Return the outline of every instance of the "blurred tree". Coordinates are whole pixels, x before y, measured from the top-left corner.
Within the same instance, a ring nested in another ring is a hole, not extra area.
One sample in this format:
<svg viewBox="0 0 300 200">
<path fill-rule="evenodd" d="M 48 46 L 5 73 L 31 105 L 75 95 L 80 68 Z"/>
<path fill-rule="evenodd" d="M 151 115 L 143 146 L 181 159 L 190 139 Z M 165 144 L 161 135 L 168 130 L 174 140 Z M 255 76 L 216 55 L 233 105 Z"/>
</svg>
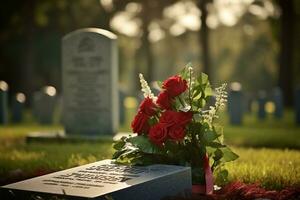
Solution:
<svg viewBox="0 0 300 200">
<path fill-rule="evenodd" d="M 201 28 L 199 34 L 199 39 L 200 43 L 199 43 L 202 48 L 202 55 L 203 71 L 210 77 L 211 81 L 213 78 L 211 75 L 210 55 L 209 40 L 209 29 L 207 25 L 207 23 L 208 9 L 207 11 L 208 4 L 213 2 L 213 0 L 198 0 L 198 7 L 201 12 L 201 16 L 200 18 L 201 24 Z"/>
<path fill-rule="evenodd" d="M 151 27 L 151 23 L 161 20 L 163 18 L 162 14 L 164 9 L 169 6 L 173 4 L 179 0 L 166 0 L 162 1 L 158 0 L 132 0 L 128 1 L 120 0 L 115 0 L 111 3 L 113 4 L 111 11 L 114 10 L 113 15 L 117 15 L 123 12 L 130 12 L 130 16 L 131 20 L 135 17 L 134 21 L 140 22 L 139 27 L 139 32 L 137 35 L 138 38 L 140 35 L 140 48 L 137 52 L 136 57 L 137 62 L 136 66 L 140 67 L 135 70 L 137 74 L 139 71 L 144 72 L 147 80 L 151 82 L 154 78 L 154 59 L 153 54 L 151 48 L 151 43 L 149 39 L 150 31 Z M 131 10 L 135 7 L 139 7 L 139 9 Z M 123 30 L 118 29 L 116 30 L 122 33 Z M 115 6 L 118 9 L 114 9 Z"/>
<path fill-rule="evenodd" d="M 76 1 L 66 0 L 55 1 L 47 0 L 42 1 L 30 0 L 23 2 L 17 0 L 13 0 L 8 2 L 5 6 L 1 7 L 0 43 L 1 47 L 0 54 L 0 71 L 4 71 L 3 76 L 11 82 L 13 91 L 24 91 L 26 95 L 31 96 L 32 92 L 45 85 L 52 85 L 59 89 L 60 87 L 60 40 L 64 34 L 79 28 L 88 27 L 98 27 L 102 23 L 104 28 L 109 29 L 109 16 L 100 5 L 98 0 L 89 1 L 81 0 Z M 10 56 L 21 58 L 14 60 L 8 57 Z M 14 71 L 12 73 L 5 72 L 8 70 Z"/>
<path fill-rule="evenodd" d="M 295 34 L 295 27 L 296 23 L 295 18 L 295 12 L 294 7 L 295 1 L 291 0 L 279 0 L 278 2 L 280 6 L 281 10 L 280 27 L 280 44 L 281 46 L 279 71 L 278 84 L 282 90 L 284 95 L 284 101 L 286 106 L 292 106 L 293 102 L 294 84 L 293 69 L 294 43 L 296 35 Z"/>
</svg>

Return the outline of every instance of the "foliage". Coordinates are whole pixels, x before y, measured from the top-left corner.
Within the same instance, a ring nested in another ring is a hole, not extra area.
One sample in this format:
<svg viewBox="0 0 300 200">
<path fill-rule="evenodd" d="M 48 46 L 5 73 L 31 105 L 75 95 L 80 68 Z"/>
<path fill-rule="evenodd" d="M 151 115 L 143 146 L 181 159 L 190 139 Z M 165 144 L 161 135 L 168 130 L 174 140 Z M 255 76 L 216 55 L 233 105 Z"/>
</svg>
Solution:
<svg viewBox="0 0 300 200">
<path fill-rule="evenodd" d="M 203 73 L 197 78 L 193 77 L 193 71 L 191 66 L 187 65 L 178 75 L 171 77 L 162 83 L 157 83 L 162 87 L 159 96 L 154 98 L 145 80 L 140 76 L 145 99 L 141 104 L 138 113 L 132 123 L 133 131 L 137 133 L 137 136 L 123 137 L 114 144 L 115 153 L 113 157 L 119 163 L 135 165 L 145 165 L 155 163 L 177 164 L 191 166 L 193 170 L 193 181 L 200 183 L 204 183 L 204 166 L 206 154 L 210 158 L 210 162 L 212 170 L 216 169 L 225 163 L 239 158 L 232 150 L 223 143 L 223 134 L 220 128 L 214 121 L 218 117 L 217 113 L 226 101 L 227 96 L 225 90 L 226 84 L 216 89 L 216 101 L 215 105 L 209 107 L 206 105 L 213 93 L 207 75 Z M 221 172 L 222 176 L 226 176 L 229 173 Z"/>
</svg>

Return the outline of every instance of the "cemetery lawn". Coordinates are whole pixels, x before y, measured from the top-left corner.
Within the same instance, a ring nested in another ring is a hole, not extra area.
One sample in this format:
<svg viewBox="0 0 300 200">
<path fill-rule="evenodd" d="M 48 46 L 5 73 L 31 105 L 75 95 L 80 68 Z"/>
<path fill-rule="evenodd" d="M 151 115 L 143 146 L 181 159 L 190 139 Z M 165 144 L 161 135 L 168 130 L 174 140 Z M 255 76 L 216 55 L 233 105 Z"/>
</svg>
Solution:
<svg viewBox="0 0 300 200">
<path fill-rule="evenodd" d="M 259 183 L 264 187 L 268 189 L 281 189 L 286 187 L 295 186 L 300 187 L 300 143 L 299 139 L 300 131 L 300 127 L 293 126 L 293 114 L 288 112 L 283 120 L 277 121 L 269 116 L 265 121 L 258 121 L 255 117 L 250 115 L 245 118 L 244 126 L 229 126 L 226 118 L 221 118 L 226 127 L 224 127 L 226 143 L 230 143 L 236 153 L 240 155 L 239 159 L 225 166 L 229 172 L 229 181 L 239 180 L 248 183 Z M 25 137 L 28 132 L 63 129 L 60 125 L 48 126 L 42 126 L 28 120 L 26 123 L 19 125 L 0 126 L 0 185 L 1 185 L 35 176 L 76 166 L 108 158 L 113 154 L 112 142 L 108 141 L 104 142 L 84 143 L 35 143 L 25 144 Z M 129 126 L 123 126 L 120 131 L 129 131 Z M 217 184 L 222 185 L 226 183 L 218 179 Z M 125 123 L 130 125 L 130 122 Z"/>
</svg>

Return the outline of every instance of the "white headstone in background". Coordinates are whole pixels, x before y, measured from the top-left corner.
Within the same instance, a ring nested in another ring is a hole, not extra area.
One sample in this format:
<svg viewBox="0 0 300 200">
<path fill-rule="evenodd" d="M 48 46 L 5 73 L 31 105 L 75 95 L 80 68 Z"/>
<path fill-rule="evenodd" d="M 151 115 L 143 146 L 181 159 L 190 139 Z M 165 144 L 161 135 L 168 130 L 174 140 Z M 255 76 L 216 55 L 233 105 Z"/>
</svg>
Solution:
<svg viewBox="0 0 300 200">
<path fill-rule="evenodd" d="M 70 135 L 93 136 L 110 135 L 117 133 L 119 120 L 118 109 L 118 61 L 116 35 L 106 30 L 94 28 L 87 28 L 75 31 L 68 34 L 62 40 L 63 90 L 63 121 L 66 132 L 66 134 Z"/>
</svg>

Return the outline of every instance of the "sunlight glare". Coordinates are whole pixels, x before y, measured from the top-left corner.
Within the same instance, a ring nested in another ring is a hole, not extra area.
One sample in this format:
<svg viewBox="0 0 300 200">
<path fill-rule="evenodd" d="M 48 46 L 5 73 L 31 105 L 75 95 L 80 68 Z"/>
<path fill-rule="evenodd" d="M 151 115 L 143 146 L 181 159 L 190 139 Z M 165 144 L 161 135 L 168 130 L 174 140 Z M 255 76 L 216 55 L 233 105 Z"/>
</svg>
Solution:
<svg viewBox="0 0 300 200">
<path fill-rule="evenodd" d="M 125 10 L 131 13 L 137 13 L 141 11 L 142 9 L 142 8 L 141 4 L 133 2 L 131 2 L 127 4 L 125 9 L 127 9 Z"/>
<path fill-rule="evenodd" d="M 153 22 L 152 22 L 149 27 L 149 40 L 152 42 L 156 42 L 163 39 L 165 37 L 165 33 L 160 27 L 157 23 Z"/>
<path fill-rule="evenodd" d="M 47 86 L 44 88 L 44 92 L 48 95 L 51 96 L 55 96 L 56 95 L 56 91 L 55 87 L 51 86 Z"/>
<path fill-rule="evenodd" d="M 266 10 L 260 6 L 256 5 L 252 5 L 250 6 L 249 7 L 249 12 L 254 15 L 255 15 L 260 18 L 262 19 L 266 19 L 268 16 L 268 14 Z"/>
<path fill-rule="evenodd" d="M 177 23 L 175 24 L 173 24 L 170 28 L 170 33 L 175 36 L 178 36 L 182 34 L 186 31 L 185 27 L 184 27 L 181 25 Z"/>
<path fill-rule="evenodd" d="M 184 15 L 180 18 L 178 22 L 183 26 L 190 30 L 194 31 L 198 31 L 200 28 L 200 17 L 196 15 L 191 14 L 188 14 Z"/>
<path fill-rule="evenodd" d="M 26 100 L 26 98 L 24 94 L 22 93 L 17 93 L 16 96 L 16 100 L 21 103 L 24 103 Z"/>
<path fill-rule="evenodd" d="M 5 91 L 9 90 L 8 89 L 8 84 L 4 81 L 0 81 L 0 90 Z"/>
<path fill-rule="evenodd" d="M 133 18 L 132 14 L 127 12 L 120 12 L 114 16 L 110 23 L 111 27 L 117 31 L 123 34 L 131 37 L 135 37 L 139 35 L 140 31 L 140 20 L 136 18 Z"/>
<path fill-rule="evenodd" d="M 270 114 L 274 113 L 275 109 L 275 104 L 273 102 L 269 101 L 265 104 L 265 111 Z"/>
<path fill-rule="evenodd" d="M 104 9 L 109 11 L 113 9 L 113 4 L 112 0 L 99 0 L 100 4 L 104 7 Z"/>
</svg>

